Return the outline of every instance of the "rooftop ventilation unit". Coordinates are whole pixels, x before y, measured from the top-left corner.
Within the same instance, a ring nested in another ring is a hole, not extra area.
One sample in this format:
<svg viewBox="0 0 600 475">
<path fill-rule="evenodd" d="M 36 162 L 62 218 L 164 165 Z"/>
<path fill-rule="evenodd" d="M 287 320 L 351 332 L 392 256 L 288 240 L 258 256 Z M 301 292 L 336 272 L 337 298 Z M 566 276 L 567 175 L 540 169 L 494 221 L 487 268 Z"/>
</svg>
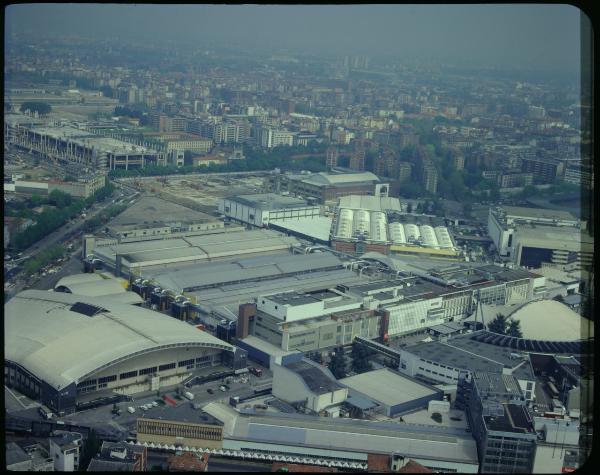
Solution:
<svg viewBox="0 0 600 475">
<path fill-rule="evenodd" d="M 81 302 L 77 302 L 70 307 L 70 311 L 76 312 L 89 317 L 92 317 L 97 314 L 103 312 L 107 312 L 107 310 L 101 307 L 96 306 Z"/>
</svg>

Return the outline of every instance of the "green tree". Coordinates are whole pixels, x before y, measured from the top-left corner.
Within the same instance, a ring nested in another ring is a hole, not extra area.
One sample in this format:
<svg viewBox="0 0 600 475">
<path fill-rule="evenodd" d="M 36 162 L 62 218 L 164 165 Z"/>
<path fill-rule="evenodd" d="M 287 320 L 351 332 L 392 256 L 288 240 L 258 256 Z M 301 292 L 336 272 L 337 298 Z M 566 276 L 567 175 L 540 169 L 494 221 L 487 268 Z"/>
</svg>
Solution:
<svg viewBox="0 0 600 475">
<path fill-rule="evenodd" d="M 505 315 L 498 313 L 494 319 L 488 324 L 488 329 L 489 331 L 503 335 L 505 335 L 507 330 L 507 319 Z"/>
<path fill-rule="evenodd" d="M 35 208 L 39 206 L 48 202 L 45 198 L 39 195 L 35 194 L 29 199 L 29 207 L 31 208 Z"/>
<path fill-rule="evenodd" d="M 100 448 L 101 444 L 101 440 L 99 439 L 95 430 L 91 429 L 89 433 L 87 438 L 84 443 L 82 453 L 80 460 L 79 469 L 82 471 L 86 471 L 89 464 L 91 460 L 98 452 Z"/>
<path fill-rule="evenodd" d="M 372 365 L 368 359 L 371 353 L 365 346 L 359 343 L 354 342 L 352 346 L 352 370 L 357 373 L 363 373 L 369 371 L 373 369 Z"/>
<path fill-rule="evenodd" d="M 407 213 L 412 213 L 413 211 L 413 205 L 410 201 L 407 205 L 406 210 Z"/>
<path fill-rule="evenodd" d="M 522 332 L 520 326 L 520 322 L 521 321 L 510 318 L 508 324 L 507 332 L 506 335 L 518 338 L 522 338 L 523 337 Z"/>
<path fill-rule="evenodd" d="M 424 190 L 421 184 L 411 181 L 413 182 L 408 182 L 401 185 L 400 191 L 400 195 L 407 198 L 418 198 L 424 195 Z"/>
<path fill-rule="evenodd" d="M 520 197 L 524 199 L 534 196 L 538 194 L 538 190 L 535 186 L 531 185 L 526 185 L 523 189 L 520 194 Z"/>
<path fill-rule="evenodd" d="M 334 352 L 329 363 L 328 368 L 336 378 L 336 379 L 340 379 L 346 377 L 346 360 L 343 349 L 342 347 L 338 347 Z"/>
<path fill-rule="evenodd" d="M 46 115 L 51 112 L 52 108 L 49 103 L 41 102 L 36 102 L 30 101 L 32 102 L 25 102 L 21 105 L 20 110 L 22 112 L 30 111 L 31 113 L 36 112 L 40 115 Z"/>
<path fill-rule="evenodd" d="M 70 194 L 62 192 L 58 190 L 53 190 L 49 195 L 48 199 L 49 203 L 59 208 L 65 208 L 69 206 L 72 202 L 73 198 Z"/>
</svg>

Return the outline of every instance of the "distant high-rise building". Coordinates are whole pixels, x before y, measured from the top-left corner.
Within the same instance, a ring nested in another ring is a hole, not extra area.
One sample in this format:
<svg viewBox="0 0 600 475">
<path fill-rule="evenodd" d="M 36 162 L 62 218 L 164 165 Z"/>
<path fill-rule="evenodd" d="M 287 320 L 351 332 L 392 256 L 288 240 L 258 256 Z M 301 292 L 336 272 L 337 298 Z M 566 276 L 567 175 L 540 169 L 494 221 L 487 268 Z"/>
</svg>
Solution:
<svg viewBox="0 0 600 475">
<path fill-rule="evenodd" d="M 335 147 L 331 146 L 327 148 L 326 155 L 326 165 L 327 169 L 331 169 L 337 166 L 337 164 L 339 153 L 337 147 Z"/>
<path fill-rule="evenodd" d="M 398 181 L 402 183 L 410 180 L 412 175 L 412 164 L 408 162 L 397 162 L 396 169 L 397 167 L 397 177 Z"/>
<path fill-rule="evenodd" d="M 421 182 L 424 186 L 425 190 L 433 194 L 437 193 L 438 175 L 437 170 L 433 164 L 430 160 L 423 160 L 420 165 L 419 169 Z"/>
<path fill-rule="evenodd" d="M 385 158 L 384 154 L 381 152 L 379 153 L 378 153 L 373 162 L 373 173 L 377 175 L 378 176 L 384 176 L 386 173 L 386 167 Z"/>
<path fill-rule="evenodd" d="M 460 170 L 464 169 L 465 165 L 465 159 L 464 155 L 460 154 L 455 154 L 453 157 L 453 165 L 456 170 Z"/>
</svg>

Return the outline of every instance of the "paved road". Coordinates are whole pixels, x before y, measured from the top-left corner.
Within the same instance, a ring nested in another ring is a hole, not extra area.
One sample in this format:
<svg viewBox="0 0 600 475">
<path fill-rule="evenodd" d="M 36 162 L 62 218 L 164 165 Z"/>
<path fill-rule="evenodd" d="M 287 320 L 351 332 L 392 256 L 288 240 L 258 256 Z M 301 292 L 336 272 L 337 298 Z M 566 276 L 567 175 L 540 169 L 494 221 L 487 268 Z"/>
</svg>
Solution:
<svg viewBox="0 0 600 475">
<path fill-rule="evenodd" d="M 17 280 L 16 285 L 7 291 L 8 300 L 16 294 L 27 288 L 46 290 L 54 288 L 54 285 L 63 277 L 74 274 L 83 272 L 83 265 L 81 259 L 81 245 L 73 251 L 72 251 L 68 261 L 62 263 L 60 271 L 54 274 L 47 275 L 36 280 L 30 281 L 29 285 L 25 282 L 21 280 Z"/>
<path fill-rule="evenodd" d="M 41 250 L 60 242 L 64 244 L 68 235 L 77 233 L 83 230 L 83 226 L 86 220 L 98 214 L 107 207 L 112 205 L 112 200 L 108 198 L 103 202 L 95 204 L 88 213 L 86 218 L 77 217 L 71 224 L 66 224 L 23 251 L 23 255 L 18 261 L 23 262 Z M 59 279 L 70 274 L 82 272 L 82 264 L 80 260 L 81 252 L 81 247 L 72 253 L 71 258 L 62 268 L 57 274 L 50 275 L 41 278 L 27 285 L 25 282 L 18 279 L 19 275 L 14 280 L 17 284 L 6 292 L 8 300 L 25 288 L 47 289 L 52 288 Z M 125 188 L 123 194 L 128 197 L 132 193 Z"/>
</svg>

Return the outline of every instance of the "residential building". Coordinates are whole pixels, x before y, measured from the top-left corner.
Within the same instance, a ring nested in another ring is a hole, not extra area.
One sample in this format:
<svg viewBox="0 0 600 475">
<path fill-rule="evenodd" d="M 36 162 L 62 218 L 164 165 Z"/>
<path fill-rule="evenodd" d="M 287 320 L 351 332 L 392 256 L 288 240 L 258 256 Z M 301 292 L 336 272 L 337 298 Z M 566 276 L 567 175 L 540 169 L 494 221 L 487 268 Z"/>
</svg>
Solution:
<svg viewBox="0 0 600 475">
<path fill-rule="evenodd" d="M 257 128 L 257 141 L 260 146 L 268 149 L 279 146 L 292 146 L 294 143 L 294 139 L 295 133 L 280 129 L 276 129 L 271 127 L 266 127 L 262 126 L 262 127 Z"/>
<path fill-rule="evenodd" d="M 521 158 L 522 164 L 521 171 L 524 173 L 531 173 L 533 176 L 535 184 L 542 184 L 553 183 L 557 177 L 561 177 L 564 172 L 564 163 L 560 160 L 548 158 L 540 158 L 537 157 L 533 158 Z"/>
<path fill-rule="evenodd" d="M 106 472 L 123 471 L 142 472 L 147 471 L 147 448 L 139 445 L 131 445 L 124 442 L 111 442 L 103 441 L 99 453 L 93 457 L 88 466 L 87 471 L 101 471 Z"/>
<path fill-rule="evenodd" d="M 362 144 L 357 144 L 353 150 L 350 157 L 349 168 L 353 170 L 360 171 L 365 171 L 366 150 Z"/>
<path fill-rule="evenodd" d="M 326 166 L 329 171 L 333 168 L 337 166 L 338 157 L 339 153 L 337 147 L 331 146 L 327 148 L 326 155 Z"/>
<path fill-rule="evenodd" d="M 397 162 L 396 166 L 397 168 L 397 178 L 400 183 L 404 183 L 409 182 L 412 176 L 412 164 L 408 162 Z"/>
<path fill-rule="evenodd" d="M 80 433 L 61 431 L 56 431 L 49 439 L 49 455 L 54 461 L 54 467 L 55 471 L 67 472 L 78 471 L 79 467 L 80 452 L 83 444 L 82 437 Z"/>
</svg>

